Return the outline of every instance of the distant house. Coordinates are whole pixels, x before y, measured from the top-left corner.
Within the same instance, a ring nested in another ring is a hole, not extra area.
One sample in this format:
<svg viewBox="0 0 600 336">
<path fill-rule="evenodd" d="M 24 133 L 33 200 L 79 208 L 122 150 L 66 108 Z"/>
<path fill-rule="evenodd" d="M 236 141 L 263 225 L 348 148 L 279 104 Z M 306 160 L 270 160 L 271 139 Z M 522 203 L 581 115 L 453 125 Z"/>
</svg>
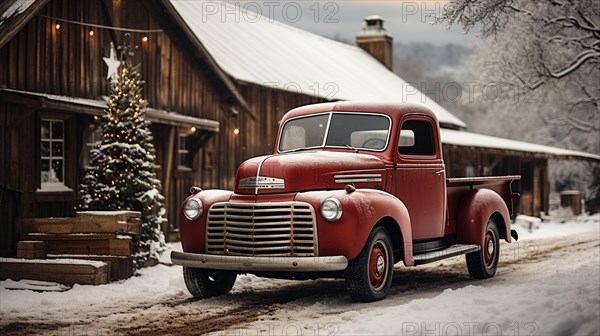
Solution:
<svg viewBox="0 0 600 336">
<path fill-rule="evenodd" d="M 14 255 L 16 236 L 15 223 L 18 218 L 74 215 L 78 186 L 87 163 L 87 154 L 97 136 L 94 117 L 103 114 L 108 94 L 107 67 L 103 59 L 110 56 L 111 44 L 119 45 L 128 31 L 139 48 L 135 56 L 145 82 L 144 95 L 149 103 L 147 116 L 153 123 L 152 128 L 169 222 L 163 229 L 170 239 L 178 239 L 178 208 L 192 184 L 208 188 L 231 188 L 237 167 L 244 159 L 271 151 L 278 121 L 291 108 L 309 103 L 337 100 L 402 100 L 425 104 L 436 113 L 441 124 L 449 176 L 520 173 L 525 177 L 516 187 L 522 192 L 521 211 L 532 215 L 548 209 L 547 159 L 557 157 L 599 160 L 597 156 L 464 132 L 467 125 L 391 72 L 391 39 L 385 31 L 381 17 L 369 17 L 365 24 L 365 33 L 358 37 L 359 47 L 349 46 L 254 15 L 252 20 L 222 20 L 221 15 L 209 15 L 203 11 L 208 3 L 220 10 L 238 11 L 233 5 L 213 1 L 141 0 L 4 0 L 0 7 L 0 256 Z"/>
</svg>

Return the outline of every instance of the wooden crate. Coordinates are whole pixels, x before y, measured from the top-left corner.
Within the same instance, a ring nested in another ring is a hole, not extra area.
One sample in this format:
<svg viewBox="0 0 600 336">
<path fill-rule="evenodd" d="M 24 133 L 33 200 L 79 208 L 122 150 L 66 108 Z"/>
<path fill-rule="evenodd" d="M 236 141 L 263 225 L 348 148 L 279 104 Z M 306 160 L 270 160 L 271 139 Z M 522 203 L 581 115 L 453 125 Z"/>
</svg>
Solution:
<svg viewBox="0 0 600 336">
<path fill-rule="evenodd" d="M 47 254 L 71 254 L 94 255 L 127 256 L 131 256 L 132 248 L 131 237 L 112 234 L 56 234 L 34 233 L 30 233 L 26 235 L 28 241 L 43 241 L 47 242 Z"/>
<path fill-rule="evenodd" d="M 117 256 L 107 256 L 85 255 L 48 255 L 49 258 L 66 259 L 81 259 L 88 260 L 101 261 L 105 262 L 109 265 L 110 271 L 110 280 L 113 281 L 121 280 L 130 278 L 134 273 L 134 266 L 132 257 Z"/>
<path fill-rule="evenodd" d="M 85 233 L 105 233 L 126 234 L 139 235 L 141 232 L 141 225 L 140 212 L 132 211 L 124 211 L 110 212 L 78 212 L 75 217 L 39 218 L 25 218 L 18 220 L 18 231 L 25 234 L 31 232 L 54 234 Z"/>
<path fill-rule="evenodd" d="M 81 261 L 69 260 L 32 260 L 24 261 L 19 259 L 5 258 L 0 258 L 0 279 L 11 279 L 16 281 L 24 279 L 37 280 L 55 282 L 67 285 L 79 284 L 86 285 L 98 285 L 108 283 L 111 276 L 109 266 L 103 262 L 98 262 L 94 265 L 86 264 Z"/>
<path fill-rule="evenodd" d="M 19 241 L 17 244 L 17 258 L 32 259 L 45 259 L 47 254 L 47 243 L 44 241 Z"/>
</svg>

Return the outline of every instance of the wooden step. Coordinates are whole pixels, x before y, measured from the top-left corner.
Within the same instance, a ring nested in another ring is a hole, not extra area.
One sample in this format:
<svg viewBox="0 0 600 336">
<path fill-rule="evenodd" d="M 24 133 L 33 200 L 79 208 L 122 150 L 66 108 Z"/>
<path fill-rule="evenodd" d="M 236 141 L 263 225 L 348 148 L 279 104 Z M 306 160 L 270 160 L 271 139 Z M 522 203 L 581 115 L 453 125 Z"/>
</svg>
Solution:
<svg viewBox="0 0 600 336">
<path fill-rule="evenodd" d="M 30 233 L 26 235 L 26 240 L 31 241 L 43 241 L 47 242 L 47 254 L 68 254 L 99 255 L 122 256 L 128 257 L 131 256 L 132 245 L 130 236 L 126 236 L 113 234 L 56 234 L 34 233 Z"/>
<path fill-rule="evenodd" d="M 134 273 L 134 268 L 133 257 L 115 256 L 91 255 L 54 255 L 52 254 L 47 256 L 48 258 L 65 259 L 80 259 L 106 262 L 110 268 L 110 280 L 113 281 L 122 280 L 130 278 Z"/>
<path fill-rule="evenodd" d="M 33 232 L 55 234 L 84 233 L 113 233 L 139 235 L 141 231 L 141 225 L 140 212 L 134 211 L 119 211 L 111 212 L 107 211 L 101 212 L 78 212 L 75 217 L 39 218 L 23 218 L 18 221 L 18 231 L 22 233 L 29 233 Z"/>
<path fill-rule="evenodd" d="M 110 270 L 107 263 L 99 261 L 92 261 L 72 259 L 55 259 L 33 260 L 10 258 L 0 258 L 0 280 L 10 279 L 16 281 L 24 279 L 55 282 L 67 285 L 79 284 L 86 285 L 97 285 L 109 283 L 110 278 Z"/>
<path fill-rule="evenodd" d="M 17 244 L 17 258 L 30 259 L 45 259 L 47 254 L 47 243 L 44 241 L 19 241 Z"/>
</svg>

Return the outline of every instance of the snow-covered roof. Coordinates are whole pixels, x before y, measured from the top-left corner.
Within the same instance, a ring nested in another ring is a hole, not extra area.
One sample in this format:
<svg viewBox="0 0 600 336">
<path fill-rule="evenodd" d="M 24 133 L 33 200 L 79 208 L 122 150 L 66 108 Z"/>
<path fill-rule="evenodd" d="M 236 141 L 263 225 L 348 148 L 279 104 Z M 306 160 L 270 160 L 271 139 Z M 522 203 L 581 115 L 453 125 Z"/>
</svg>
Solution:
<svg viewBox="0 0 600 336">
<path fill-rule="evenodd" d="M 20 0 L 12 3 L 12 4 L 7 2 L 7 7 L 0 12 L 0 27 L 2 24 L 4 19 L 21 14 L 29 8 L 36 0 Z"/>
<path fill-rule="evenodd" d="M 530 143 L 491 136 L 469 132 L 447 129 L 441 129 L 441 137 L 442 143 L 446 144 L 469 147 L 488 148 L 534 153 L 540 153 L 556 157 L 569 158 L 580 158 L 600 161 L 600 155 L 596 155 L 589 153 L 564 149 Z"/>
<path fill-rule="evenodd" d="M 28 21 L 49 1 L 47 0 L 0 0 L 0 48 L 4 46 L 9 40 L 13 38 Z"/>
<path fill-rule="evenodd" d="M 224 2 L 188 0 L 169 0 L 173 6 L 198 39 L 206 48 L 218 65 L 228 74 L 237 80 L 320 97 L 333 100 L 399 101 L 424 104 L 435 112 L 441 124 L 466 128 L 466 124 L 421 92 L 389 70 L 364 50 L 301 30 Z"/>
</svg>

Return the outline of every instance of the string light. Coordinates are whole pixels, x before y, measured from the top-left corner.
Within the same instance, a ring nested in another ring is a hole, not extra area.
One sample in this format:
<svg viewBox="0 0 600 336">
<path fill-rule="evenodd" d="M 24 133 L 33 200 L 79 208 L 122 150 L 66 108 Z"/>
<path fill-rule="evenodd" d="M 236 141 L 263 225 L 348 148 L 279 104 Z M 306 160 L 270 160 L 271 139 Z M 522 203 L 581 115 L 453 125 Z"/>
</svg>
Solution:
<svg viewBox="0 0 600 336">
<path fill-rule="evenodd" d="M 240 131 L 239 128 L 235 128 L 233 131 L 234 134 L 237 135 L 241 132 Z"/>
<path fill-rule="evenodd" d="M 94 31 L 92 30 L 89 31 L 89 36 L 93 37 L 94 35 Z"/>
<path fill-rule="evenodd" d="M 148 43 L 148 36 L 143 36 L 142 38 L 142 42 L 146 43 L 147 41 Z"/>
<path fill-rule="evenodd" d="M 58 22 L 55 26 L 55 27 L 58 31 L 61 27 L 61 26 Z"/>
</svg>

